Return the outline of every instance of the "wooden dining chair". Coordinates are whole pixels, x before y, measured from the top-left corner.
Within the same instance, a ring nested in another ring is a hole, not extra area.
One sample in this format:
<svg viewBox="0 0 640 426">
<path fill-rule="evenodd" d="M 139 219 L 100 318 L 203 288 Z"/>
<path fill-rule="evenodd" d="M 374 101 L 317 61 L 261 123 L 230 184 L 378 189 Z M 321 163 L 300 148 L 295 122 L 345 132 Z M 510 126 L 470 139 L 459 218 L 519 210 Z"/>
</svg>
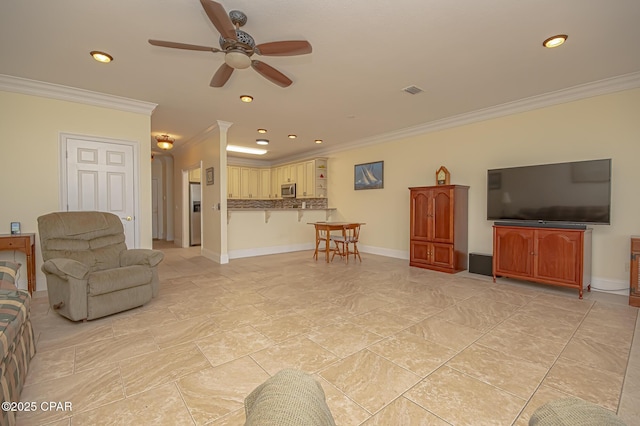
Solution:
<svg viewBox="0 0 640 426">
<path fill-rule="evenodd" d="M 330 240 L 334 242 L 335 246 L 331 260 L 333 260 L 336 254 L 345 258 L 345 262 L 348 263 L 349 255 L 353 254 L 355 260 L 356 257 L 362 262 L 357 245 L 359 237 L 360 228 L 360 224 L 355 223 L 353 224 L 344 225 L 341 235 L 331 235 Z M 353 248 L 350 252 L 349 245 L 353 245 Z"/>
</svg>

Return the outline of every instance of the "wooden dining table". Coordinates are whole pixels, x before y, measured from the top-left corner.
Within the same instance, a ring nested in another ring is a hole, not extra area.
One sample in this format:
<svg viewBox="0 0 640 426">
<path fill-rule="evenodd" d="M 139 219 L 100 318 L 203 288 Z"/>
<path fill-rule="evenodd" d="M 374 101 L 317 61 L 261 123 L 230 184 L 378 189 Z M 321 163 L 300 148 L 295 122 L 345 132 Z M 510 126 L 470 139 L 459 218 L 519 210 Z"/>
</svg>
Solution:
<svg viewBox="0 0 640 426">
<path fill-rule="evenodd" d="M 329 261 L 329 254 L 331 250 L 330 245 L 330 235 L 332 231 L 338 231 L 342 232 L 345 226 L 356 224 L 365 225 L 361 222 L 310 222 L 309 224 L 315 226 L 315 245 L 314 258 L 318 260 L 319 245 L 321 241 L 325 241 L 325 259 L 328 264 Z"/>
</svg>

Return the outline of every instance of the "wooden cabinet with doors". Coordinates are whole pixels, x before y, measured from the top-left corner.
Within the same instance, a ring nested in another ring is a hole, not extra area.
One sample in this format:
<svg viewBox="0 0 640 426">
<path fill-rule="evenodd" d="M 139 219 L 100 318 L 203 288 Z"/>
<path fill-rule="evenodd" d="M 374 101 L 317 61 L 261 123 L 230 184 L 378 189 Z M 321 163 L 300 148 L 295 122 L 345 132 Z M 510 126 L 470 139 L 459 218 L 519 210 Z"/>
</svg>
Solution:
<svg viewBox="0 0 640 426">
<path fill-rule="evenodd" d="M 240 181 L 241 185 L 241 198 L 246 199 L 259 198 L 260 178 L 260 170 L 257 168 L 241 167 L 241 177 Z"/>
<path fill-rule="evenodd" d="M 263 169 L 259 169 L 259 185 L 258 197 L 262 199 L 267 199 L 272 198 L 271 189 L 271 169 L 265 168 Z"/>
<path fill-rule="evenodd" d="M 271 168 L 257 168 L 227 165 L 228 186 L 227 197 L 231 199 L 281 199 L 281 184 L 296 183 L 297 187 L 297 198 L 325 198 L 327 191 L 327 159 L 320 158 L 297 163 L 289 164 Z"/>
<path fill-rule="evenodd" d="M 525 226 L 496 224 L 493 228 L 493 273 L 494 283 L 497 276 L 519 279 L 547 284 L 574 288 L 578 289 L 580 298 L 582 298 L 584 286 L 590 291 L 591 267 L 591 229 L 556 228 L 532 226 Z"/>
<path fill-rule="evenodd" d="M 269 198 L 269 191 L 264 189 L 262 183 L 263 169 L 257 168 L 234 166 L 227 166 L 227 188 L 228 186 L 227 197 L 230 199 L 252 199 Z M 264 182 L 269 188 L 270 181 Z M 269 169 L 264 169 L 269 173 Z"/>
<path fill-rule="evenodd" d="M 629 303 L 631 306 L 640 307 L 640 274 L 639 276 L 640 268 L 640 236 L 633 236 L 631 239 L 631 249 L 630 272 L 630 290 Z"/>
<path fill-rule="evenodd" d="M 297 198 L 321 198 L 326 197 L 326 159 L 315 159 L 296 164 L 297 176 Z M 318 184 L 321 180 L 321 189 L 323 190 L 319 191 Z M 319 173 L 316 171 L 321 170 Z"/>
<path fill-rule="evenodd" d="M 227 166 L 227 188 L 228 186 L 227 197 L 230 199 L 237 199 L 241 198 L 241 189 L 240 185 L 241 177 L 241 168 L 237 166 Z"/>
<path fill-rule="evenodd" d="M 468 186 L 454 185 L 440 185 L 442 186 L 410 187 L 410 265 L 418 267 L 452 273 L 467 269 L 468 249 Z"/>
<path fill-rule="evenodd" d="M 270 190 L 271 197 L 269 198 L 277 199 L 281 199 L 281 184 L 279 179 L 278 168 L 271 168 L 271 192 Z"/>
</svg>

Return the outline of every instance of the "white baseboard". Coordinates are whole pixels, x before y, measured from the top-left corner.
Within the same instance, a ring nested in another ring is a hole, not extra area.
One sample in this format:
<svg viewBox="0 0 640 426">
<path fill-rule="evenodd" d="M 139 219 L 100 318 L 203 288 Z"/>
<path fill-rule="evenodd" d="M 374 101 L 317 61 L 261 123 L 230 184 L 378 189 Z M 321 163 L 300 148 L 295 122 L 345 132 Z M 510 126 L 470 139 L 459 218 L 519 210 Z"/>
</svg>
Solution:
<svg viewBox="0 0 640 426">
<path fill-rule="evenodd" d="M 629 281 L 621 280 L 617 280 L 604 278 L 592 277 L 592 281 L 591 286 L 592 291 L 604 292 L 616 294 L 621 295 L 629 295 L 630 291 L 630 286 Z"/>
<path fill-rule="evenodd" d="M 234 250 L 230 251 L 228 255 L 229 259 L 233 259 L 249 257 L 275 254 L 299 251 L 311 250 L 315 249 L 313 243 L 302 243 L 304 244 L 299 244 L 280 246 L 274 246 L 251 249 Z M 389 257 L 408 260 L 410 252 L 406 251 L 389 249 L 372 246 L 359 245 L 358 247 L 360 252 L 374 254 Z"/>
<path fill-rule="evenodd" d="M 384 248 L 372 246 L 360 245 L 359 244 L 358 248 L 360 252 L 364 253 L 368 253 L 388 257 L 409 260 L 411 254 L 407 251 L 391 249 Z"/>
<path fill-rule="evenodd" d="M 228 258 L 231 259 L 259 256 L 291 252 L 309 250 L 314 250 L 314 244 L 310 242 L 308 243 L 279 246 L 264 247 L 252 249 L 247 249 L 233 250 L 228 252 Z"/>
<path fill-rule="evenodd" d="M 221 264 L 225 264 L 229 263 L 229 259 L 228 255 L 222 255 L 219 253 L 206 249 L 202 249 L 201 252 L 202 256 L 215 262 Z"/>
</svg>

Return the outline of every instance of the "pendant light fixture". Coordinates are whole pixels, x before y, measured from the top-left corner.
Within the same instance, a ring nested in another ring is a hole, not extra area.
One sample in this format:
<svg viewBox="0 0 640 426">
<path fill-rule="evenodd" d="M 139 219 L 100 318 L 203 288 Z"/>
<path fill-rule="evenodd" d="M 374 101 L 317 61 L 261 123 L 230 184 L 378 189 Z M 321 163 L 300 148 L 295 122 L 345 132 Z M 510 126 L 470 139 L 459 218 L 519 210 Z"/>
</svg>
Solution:
<svg viewBox="0 0 640 426">
<path fill-rule="evenodd" d="M 161 135 L 159 135 L 155 137 L 157 141 L 157 146 L 161 149 L 166 150 L 170 150 L 173 148 L 173 144 L 175 140 L 174 138 L 169 137 L 169 135 L 165 134 Z"/>
</svg>

